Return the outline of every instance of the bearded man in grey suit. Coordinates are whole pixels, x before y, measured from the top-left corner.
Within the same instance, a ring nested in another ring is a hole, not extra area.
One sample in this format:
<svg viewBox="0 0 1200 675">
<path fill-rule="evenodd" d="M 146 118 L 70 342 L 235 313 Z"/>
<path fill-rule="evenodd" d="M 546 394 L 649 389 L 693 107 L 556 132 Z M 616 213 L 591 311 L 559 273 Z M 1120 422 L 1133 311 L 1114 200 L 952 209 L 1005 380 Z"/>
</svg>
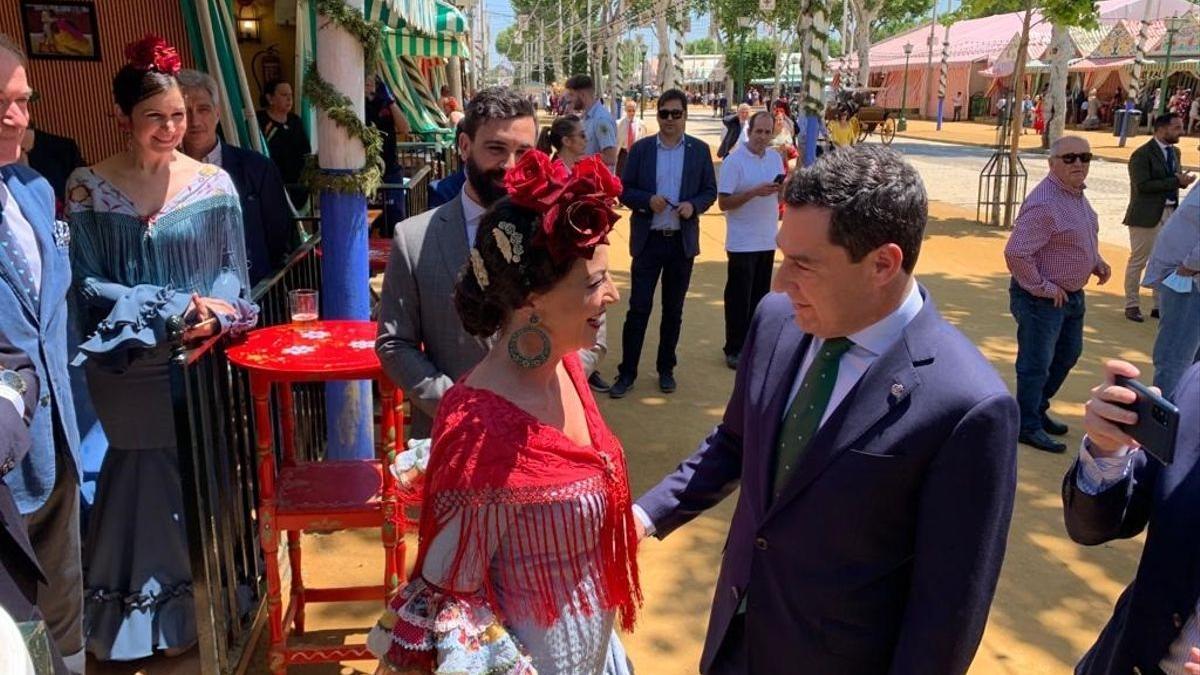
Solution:
<svg viewBox="0 0 1200 675">
<path fill-rule="evenodd" d="M 536 144 L 537 124 L 532 104 L 517 92 L 504 87 L 490 87 L 479 92 L 468 102 L 457 140 L 459 153 L 465 162 L 467 181 L 458 197 L 436 209 L 408 218 L 396 226 L 382 290 L 376 349 L 384 369 L 393 382 L 404 391 L 412 405 L 411 438 L 428 438 L 439 401 L 456 380 L 477 364 L 489 350 L 487 342 L 466 333 L 452 303 L 453 290 L 468 258 L 481 218 L 489 206 L 507 195 L 502 181 L 508 168 Z M 592 374 L 606 351 L 606 328 L 602 326 L 594 348 L 580 353 L 585 369 Z"/>
</svg>

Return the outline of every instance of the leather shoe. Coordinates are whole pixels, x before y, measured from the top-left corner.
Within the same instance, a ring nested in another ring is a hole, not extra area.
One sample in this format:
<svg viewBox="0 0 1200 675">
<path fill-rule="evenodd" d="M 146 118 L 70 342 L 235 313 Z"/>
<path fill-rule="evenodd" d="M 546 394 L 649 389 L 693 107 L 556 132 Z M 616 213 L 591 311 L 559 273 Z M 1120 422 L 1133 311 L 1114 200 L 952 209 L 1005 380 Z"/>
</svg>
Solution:
<svg viewBox="0 0 1200 675">
<path fill-rule="evenodd" d="M 659 388 L 661 392 L 669 394 L 674 392 L 677 387 L 676 381 L 672 374 L 659 374 Z"/>
<path fill-rule="evenodd" d="M 1139 323 L 1144 322 L 1144 317 L 1138 307 L 1130 307 L 1125 309 L 1125 316 L 1128 320 Z"/>
<path fill-rule="evenodd" d="M 725 363 L 727 367 L 733 370 L 737 370 L 740 358 L 740 354 L 726 354 L 725 357 Z"/>
<path fill-rule="evenodd" d="M 633 388 L 634 384 L 633 380 L 628 380 L 620 376 L 618 376 L 611 386 L 608 392 L 610 398 L 617 399 L 623 398 L 627 393 L 627 392 Z"/>
<path fill-rule="evenodd" d="M 1066 435 L 1069 431 L 1068 426 L 1044 413 L 1041 419 L 1043 430 L 1048 434 L 1056 436 Z"/>
<path fill-rule="evenodd" d="M 1039 450 L 1051 453 L 1060 454 L 1066 452 L 1066 445 L 1053 439 L 1042 429 L 1030 432 L 1021 432 L 1019 436 L 1019 442 L 1033 447 Z"/>
<path fill-rule="evenodd" d="M 1160 314 L 1159 309 L 1156 308 L 1151 311 L 1150 316 L 1151 318 L 1156 319 L 1160 319 Z"/>
<path fill-rule="evenodd" d="M 591 376 L 588 379 L 588 383 L 591 389 L 597 392 L 608 392 L 611 388 L 611 384 L 604 379 L 598 372 L 593 372 Z"/>
</svg>

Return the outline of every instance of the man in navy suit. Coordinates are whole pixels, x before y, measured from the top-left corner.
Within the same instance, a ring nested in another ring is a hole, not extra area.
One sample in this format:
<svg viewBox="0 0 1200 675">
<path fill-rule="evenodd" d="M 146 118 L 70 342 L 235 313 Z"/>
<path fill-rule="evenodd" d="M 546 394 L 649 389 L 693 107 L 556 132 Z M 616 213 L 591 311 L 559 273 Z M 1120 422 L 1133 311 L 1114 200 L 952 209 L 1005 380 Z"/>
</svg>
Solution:
<svg viewBox="0 0 1200 675">
<path fill-rule="evenodd" d="M 784 261 L 752 322 L 723 421 L 677 469 L 637 501 L 634 512 L 649 534 L 662 538 L 741 487 L 725 549 L 700 668 L 705 674 L 944 675 L 965 673 L 980 642 L 1004 554 L 1015 489 L 1018 409 L 999 376 L 971 343 L 939 315 L 928 292 L 912 277 L 927 218 L 927 201 L 919 174 L 895 152 L 877 145 L 861 145 L 825 155 L 812 166 L 794 172 L 782 190 L 786 206 L 777 242 Z"/>
<path fill-rule="evenodd" d="M 673 371 L 677 362 L 676 351 L 681 329 L 684 300 L 689 286 L 694 260 L 699 253 L 699 216 L 710 208 L 717 198 L 716 178 L 709 146 L 684 132 L 687 118 L 687 97 L 681 90 L 671 88 L 658 98 L 659 134 L 636 141 L 630 151 L 621 177 L 624 188 L 620 201 L 632 210 L 630 247 L 632 256 L 630 301 L 623 332 L 623 358 L 609 393 L 612 398 L 624 397 L 636 380 L 641 352 L 653 304 L 654 290 L 662 276 L 662 315 L 656 364 L 660 391 L 670 393 L 677 389 Z"/>
<path fill-rule="evenodd" d="M 1173 401 L 1181 412 L 1174 461 L 1166 467 L 1140 450 L 1137 441 L 1116 425 L 1136 423 L 1137 414 L 1118 406 L 1136 401 L 1135 391 L 1115 385 L 1115 376 L 1138 378 L 1139 370 L 1127 362 L 1114 360 L 1106 364 L 1106 381 L 1093 389 L 1084 420 L 1086 434 L 1078 458 L 1065 477 L 1062 491 L 1067 531 L 1075 542 L 1095 546 L 1120 538 L 1131 538 L 1148 531 L 1136 577 L 1118 600 L 1113 617 L 1075 669 L 1078 675 L 1200 672 L 1200 666 L 1188 671 L 1186 663 L 1200 661 L 1200 588 L 1200 409 L 1200 364 L 1193 364 L 1180 380 Z"/>
<path fill-rule="evenodd" d="M 182 70 L 178 77 L 187 104 L 188 128 L 183 141 L 183 151 L 194 159 L 219 166 L 229 174 L 239 194 L 250 282 L 256 284 L 280 267 L 291 250 L 296 231 L 292 225 L 292 212 L 287 202 L 282 178 L 275 164 L 267 157 L 257 152 L 229 145 L 218 138 L 217 131 L 220 118 L 218 86 L 211 76 L 195 70 Z"/>
<path fill-rule="evenodd" d="M 29 118 L 30 89 L 22 53 L 7 37 L 0 35 L 0 136 L 0 314 L 8 341 L 32 360 L 39 383 L 30 425 L 32 446 L 21 462 L 3 476 L 25 521 L 31 543 L 48 581 L 38 586 L 37 601 L 68 668 L 77 673 L 84 670 L 82 613 L 83 597 L 79 521 L 79 441 L 68 369 L 67 295 L 70 285 L 69 232 L 64 224 L 54 222 L 55 198 L 50 184 L 30 168 L 17 164 Z"/>
</svg>

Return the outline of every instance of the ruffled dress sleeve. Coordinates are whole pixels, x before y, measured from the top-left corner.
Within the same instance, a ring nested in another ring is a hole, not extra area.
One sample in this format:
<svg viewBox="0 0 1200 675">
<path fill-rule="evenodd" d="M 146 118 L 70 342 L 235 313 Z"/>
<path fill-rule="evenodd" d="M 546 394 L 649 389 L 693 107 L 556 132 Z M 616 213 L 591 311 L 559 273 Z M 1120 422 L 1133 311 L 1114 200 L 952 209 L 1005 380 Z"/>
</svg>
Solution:
<svg viewBox="0 0 1200 675">
<path fill-rule="evenodd" d="M 236 309 L 234 314 L 217 316 L 222 332 L 241 333 L 257 323 L 258 307 L 245 299 L 249 288 L 236 193 L 227 176 L 209 177 L 213 187 L 206 194 L 204 207 L 185 206 L 158 219 L 164 229 L 171 228 L 169 233 L 153 239 L 145 234 L 147 225 L 130 213 L 121 213 L 112 201 L 106 201 L 99 178 L 87 168 L 74 172 L 67 186 L 67 219 L 71 229 L 71 253 L 76 292 L 94 322 L 83 329 L 87 335 L 73 364 L 94 358 L 110 367 L 123 367 L 138 351 L 154 347 L 167 339 L 167 319 L 185 313 L 193 292 L 227 301 Z M 233 197 L 222 200 L 225 181 Z"/>
<path fill-rule="evenodd" d="M 494 552 L 504 538 L 505 526 L 513 515 L 500 512 L 520 507 L 490 505 L 479 507 L 464 506 L 439 514 L 438 520 L 444 524 L 429 545 L 420 570 L 390 604 L 368 636 L 367 647 L 381 660 L 376 675 L 393 675 L 399 673 L 451 673 L 458 675 L 536 675 L 532 662 L 503 622 L 484 588 L 484 580 Z M 463 530 L 466 523 L 488 523 L 492 525 Z M 470 545 L 462 546 L 464 536 L 476 539 Z M 485 514 L 480 509 L 494 511 Z"/>
</svg>

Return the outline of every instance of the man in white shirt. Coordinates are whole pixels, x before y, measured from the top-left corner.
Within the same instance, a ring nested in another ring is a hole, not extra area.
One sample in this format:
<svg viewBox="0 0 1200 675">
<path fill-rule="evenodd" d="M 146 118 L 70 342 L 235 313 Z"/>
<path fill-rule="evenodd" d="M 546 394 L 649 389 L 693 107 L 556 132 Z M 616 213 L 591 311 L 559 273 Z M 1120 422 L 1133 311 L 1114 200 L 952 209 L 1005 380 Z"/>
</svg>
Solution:
<svg viewBox="0 0 1200 675">
<path fill-rule="evenodd" d="M 581 113 L 587 142 L 585 152 L 586 156 L 599 154 L 610 171 L 616 171 L 618 151 L 618 142 L 615 123 L 610 112 L 596 97 L 594 83 L 591 77 L 586 75 L 575 75 L 567 81 L 566 88 L 571 94 L 575 109 Z"/>
<path fill-rule="evenodd" d="M 952 99 L 953 115 L 952 121 L 956 122 L 960 121 L 963 102 L 963 96 L 961 90 L 955 93 Z"/>
<path fill-rule="evenodd" d="M 638 105 L 633 99 L 627 99 L 624 104 L 624 115 L 617 125 L 617 131 L 618 153 L 616 165 L 616 175 L 622 175 L 629 150 L 637 140 L 641 139 L 645 133 L 644 123 L 637 117 Z"/>
<path fill-rule="evenodd" d="M 778 217 L 779 190 L 785 170 L 781 156 L 768 147 L 773 135 L 773 116 L 761 110 L 750 118 L 748 139 L 737 152 L 730 152 L 722 165 L 718 182 L 718 206 L 726 215 L 727 278 L 724 293 L 725 335 L 724 353 L 727 366 L 735 371 L 750 321 L 759 302 L 770 290 Z"/>
</svg>

